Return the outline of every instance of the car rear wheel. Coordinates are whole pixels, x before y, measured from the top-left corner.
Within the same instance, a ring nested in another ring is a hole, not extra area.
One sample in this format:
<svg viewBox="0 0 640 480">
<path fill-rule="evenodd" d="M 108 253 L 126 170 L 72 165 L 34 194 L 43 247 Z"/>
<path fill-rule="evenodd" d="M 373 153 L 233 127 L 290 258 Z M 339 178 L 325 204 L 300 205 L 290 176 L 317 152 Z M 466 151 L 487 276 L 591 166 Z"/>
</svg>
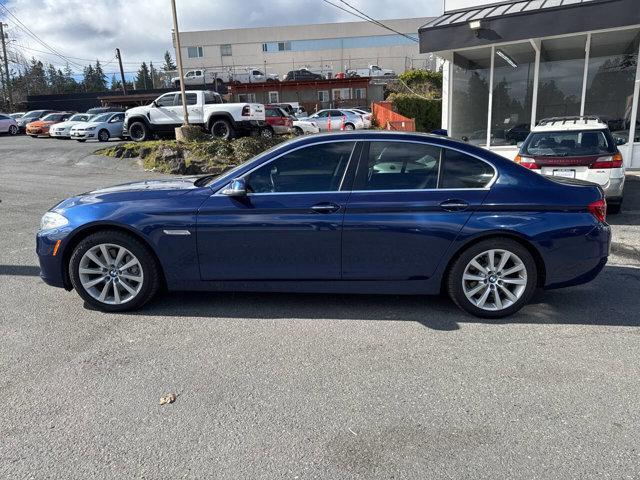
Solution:
<svg viewBox="0 0 640 480">
<path fill-rule="evenodd" d="M 273 138 L 275 134 L 272 128 L 268 127 L 264 127 L 260 132 L 261 137 L 266 138 Z"/>
<path fill-rule="evenodd" d="M 110 136 L 109 132 L 107 130 L 103 129 L 98 132 L 98 140 L 101 142 L 106 142 L 109 140 Z"/>
<path fill-rule="evenodd" d="M 19 130 L 17 126 L 13 125 L 12 124 L 9 128 L 9 134 L 12 135 L 17 135 Z"/>
<path fill-rule="evenodd" d="M 149 132 L 146 126 L 143 122 L 139 121 L 133 121 L 129 126 L 129 135 L 132 140 L 136 142 L 139 142 L 147 140 L 149 136 Z"/>
<path fill-rule="evenodd" d="M 233 138 L 234 134 L 233 128 L 231 124 L 228 120 L 224 119 L 215 119 L 211 125 L 210 130 L 213 137 L 226 140 Z"/>
<path fill-rule="evenodd" d="M 537 284 L 537 270 L 535 261 L 527 249 L 518 242 L 504 238 L 483 241 L 467 249 L 456 259 L 451 268 L 447 280 L 447 290 L 453 301 L 463 310 L 473 315 L 484 318 L 502 318 L 517 312 L 531 299 Z"/>
<path fill-rule="evenodd" d="M 300 136 L 304 134 L 304 133 L 301 127 L 295 126 L 294 129 L 294 133 L 296 136 Z"/>
<path fill-rule="evenodd" d="M 88 304 L 97 309 L 110 312 L 136 309 L 148 302 L 158 292 L 161 282 L 161 274 L 155 259 L 147 247 L 130 235 L 117 231 L 101 231 L 93 234 L 82 240 L 74 249 L 69 263 L 69 273 L 73 287 Z"/>
<path fill-rule="evenodd" d="M 354 125 L 350 123 L 346 123 L 344 128 L 347 130 L 352 131 L 350 130 L 355 130 L 355 126 Z"/>
</svg>

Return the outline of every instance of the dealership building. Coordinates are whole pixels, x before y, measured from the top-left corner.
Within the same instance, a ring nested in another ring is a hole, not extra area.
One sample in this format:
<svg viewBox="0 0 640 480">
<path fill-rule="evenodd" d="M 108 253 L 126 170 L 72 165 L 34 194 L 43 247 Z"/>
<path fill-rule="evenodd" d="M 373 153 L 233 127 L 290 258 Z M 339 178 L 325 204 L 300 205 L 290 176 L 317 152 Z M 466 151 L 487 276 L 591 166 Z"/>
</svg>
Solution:
<svg viewBox="0 0 640 480">
<path fill-rule="evenodd" d="M 429 17 L 395 20 L 384 20 L 385 25 L 400 33 L 395 33 L 368 22 L 352 22 L 271 27 L 181 32 L 180 36 L 184 69 L 239 69 L 251 67 L 265 69 L 269 73 L 278 73 L 281 79 L 291 70 L 303 68 L 335 74 L 349 68 L 366 68 L 370 65 L 377 65 L 400 73 L 410 68 L 435 68 L 435 56 L 420 54 L 417 40 L 419 27 L 429 21 Z"/>
<path fill-rule="evenodd" d="M 518 141 L 524 138 L 530 127 L 545 117 L 595 115 L 607 122 L 622 153 L 627 167 L 640 168 L 640 119 L 638 113 L 640 98 L 640 0 L 518 0 L 497 2 L 489 0 L 444 0 L 444 14 L 427 22 L 419 29 L 420 51 L 425 54 L 433 53 L 446 61 L 444 65 L 442 123 L 452 137 L 478 144 L 511 158 L 515 156 Z"/>
</svg>

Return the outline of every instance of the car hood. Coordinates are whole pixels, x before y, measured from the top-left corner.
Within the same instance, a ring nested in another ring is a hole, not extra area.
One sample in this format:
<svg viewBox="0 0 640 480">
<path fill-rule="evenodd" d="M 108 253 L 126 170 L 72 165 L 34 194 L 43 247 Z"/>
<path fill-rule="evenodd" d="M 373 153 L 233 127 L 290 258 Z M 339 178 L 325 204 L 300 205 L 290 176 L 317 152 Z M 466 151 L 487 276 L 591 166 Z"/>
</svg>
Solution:
<svg viewBox="0 0 640 480">
<path fill-rule="evenodd" d="M 49 121 L 45 121 L 37 120 L 35 121 L 29 122 L 27 125 L 34 127 L 39 127 L 48 126 L 53 124 L 57 122 Z"/>
<path fill-rule="evenodd" d="M 65 121 L 67 122 L 63 122 L 56 124 L 56 127 L 65 129 L 71 127 L 84 123 L 86 123 L 87 122 L 79 121 Z"/>
<path fill-rule="evenodd" d="M 83 128 L 96 127 L 105 126 L 108 124 L 105 122 L 83 122 L 82 124 L 76 125 L 72 128 Z"/>
<path fill-rule="evenodd" d="M 196 188 L 195 183 L 201 176 L 191 176 L 187 177 L 180 177 L 163 180 L 151 180 L 127 183 L 95 190 L 87 193 L 84 195 L 96 195 L 112 193 L 140 191 L 161 190 L 182 190 Z"/>
</svg>

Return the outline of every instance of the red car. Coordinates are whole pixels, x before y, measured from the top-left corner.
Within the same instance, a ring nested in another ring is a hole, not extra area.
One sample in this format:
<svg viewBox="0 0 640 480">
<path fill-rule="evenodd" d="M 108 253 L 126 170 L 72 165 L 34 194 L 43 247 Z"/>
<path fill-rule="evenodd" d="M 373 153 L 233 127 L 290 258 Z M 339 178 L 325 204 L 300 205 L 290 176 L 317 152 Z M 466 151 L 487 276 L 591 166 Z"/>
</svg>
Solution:
<svg viewBox="0 0 640 480">
<path fill-rule="evenodd" d="M 271 127 L 276 134 L 289 134 L 293 133 L 293 121 L 290 115 L 285 112 L 282 108 L 274 105 L 265 105 L 265 115 L 267 124 Z"/>
</svg>

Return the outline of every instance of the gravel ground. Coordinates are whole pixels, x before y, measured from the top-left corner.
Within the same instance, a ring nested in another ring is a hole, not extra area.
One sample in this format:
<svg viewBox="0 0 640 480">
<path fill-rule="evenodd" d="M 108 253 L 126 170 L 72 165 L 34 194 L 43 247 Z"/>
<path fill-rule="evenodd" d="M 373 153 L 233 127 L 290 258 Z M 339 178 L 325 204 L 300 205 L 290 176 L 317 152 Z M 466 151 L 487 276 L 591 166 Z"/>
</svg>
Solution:
<svg viewBox="0 0 640 480">
<path fill-rule="evenodd" d="M 624 214 L 610 217 L 614 232 L 614 254 L 598 280 L 581 287 L 540 293 L 520 314 L 500 322 L 485 322 L 462 314 L 445 298 L 260 294 L 172 294 L 133 314 L 110 315 L 85 309 L 76 294 L 48 287 L 39 280 L 33 237 L 42 213 L 66 196 L 101 186 L 160 175 L 143 171 L 133 162 L 91 156 L 97 144 L 0 136 L 0 399 L 0 478 L 201 478 L 258 479 L 485 478 L 489 479 L 640 478 L 638 397 L 640 393 L 640 178 L 630 176 Z M 161 395 L 177 393 L 175 404 L 159 406 Z"/>
</svg>

